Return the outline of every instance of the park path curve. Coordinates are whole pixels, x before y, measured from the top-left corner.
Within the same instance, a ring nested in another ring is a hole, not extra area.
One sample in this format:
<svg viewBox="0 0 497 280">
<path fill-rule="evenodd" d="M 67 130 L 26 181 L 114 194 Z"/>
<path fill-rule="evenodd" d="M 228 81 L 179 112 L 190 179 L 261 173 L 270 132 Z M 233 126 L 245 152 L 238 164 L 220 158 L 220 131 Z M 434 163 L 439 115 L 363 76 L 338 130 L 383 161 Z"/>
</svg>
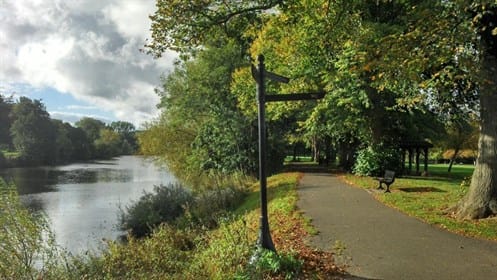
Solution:
<svg viewBox="0 0 497 280">
<path fill-rule="evenodd" d="M 346 184 L 333 174 L 325 173 L 305 173 L 298 187 L 299 198 L 298 207 L 311 219 L 319 234 L 310 238 L 311 244 L 323 250 L 339 252 L 336 258 L 339 263 L 348 265 L 347 271 L 352 275 L 351 279 L 397 279 L 402 280 L 417 279 L 472 279 L 476 280 L 497 279 L 497 242 L 474 239 L 451 233 L 427 224 L 380 203 L 367 191 Z"/>
</svg>

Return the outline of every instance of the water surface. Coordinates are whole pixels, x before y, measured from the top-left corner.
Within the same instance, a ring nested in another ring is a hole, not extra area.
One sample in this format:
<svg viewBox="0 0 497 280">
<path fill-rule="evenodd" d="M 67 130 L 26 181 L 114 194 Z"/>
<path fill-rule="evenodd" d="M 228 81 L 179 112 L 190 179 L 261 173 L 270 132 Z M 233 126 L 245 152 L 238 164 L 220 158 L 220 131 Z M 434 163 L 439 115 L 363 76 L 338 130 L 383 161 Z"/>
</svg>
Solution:
<svg viewBox="0 0 497 280">
<path fill-rule="evenodd" d="M 133 156 L 124 156 L 111 160 L 82 163 L 51 167 L 25 168 L 13 168 L 0 171 L 0 175 L 8 180 L 14 181 L 21 196 L 21 200 L 26 206 L 34 211 L 43 211 L 49 219 L 58 243 L 73 253 L 77 254 L 100 248 L 106 238 L 114 240 L 124 233 L 117 228 L 119 208 L 128 205 L 131 201 L 136 200 L 146 191 L 152 192 L 154 185 L 165 184 L 175 181 L 174 177 L 163 168 L 159 168 L 151 161 L 141 157 Z"/>
</svg>

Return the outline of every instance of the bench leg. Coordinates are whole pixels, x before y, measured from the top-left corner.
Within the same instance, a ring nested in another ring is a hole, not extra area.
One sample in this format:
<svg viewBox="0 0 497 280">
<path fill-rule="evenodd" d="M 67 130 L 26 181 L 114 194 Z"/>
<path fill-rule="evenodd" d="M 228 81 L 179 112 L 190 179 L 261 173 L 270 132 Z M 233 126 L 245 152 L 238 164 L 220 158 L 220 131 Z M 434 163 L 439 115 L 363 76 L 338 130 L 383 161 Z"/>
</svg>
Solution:
<svg viewBox="0 0 497 280">
<path fill-rule="evenodd" d="M 379 185 L 377 189 L 383 189 L 382 185 L 382 181 L 379 181 Z"/>
<path fill-rule="evenodd" d="M 385 189 L 385 193 L 390 193 L 390 188 L 389 190 L 390 184 L 386 184 L 387 186 L 386 191 Z"/>
</svg>

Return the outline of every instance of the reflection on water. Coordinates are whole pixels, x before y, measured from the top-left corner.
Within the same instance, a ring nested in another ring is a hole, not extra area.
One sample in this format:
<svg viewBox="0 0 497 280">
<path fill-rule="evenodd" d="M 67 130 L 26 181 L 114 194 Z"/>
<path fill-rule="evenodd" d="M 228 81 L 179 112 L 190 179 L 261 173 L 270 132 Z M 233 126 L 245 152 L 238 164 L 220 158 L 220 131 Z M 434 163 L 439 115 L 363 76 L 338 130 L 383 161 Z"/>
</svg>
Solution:
<svg viewBox="0 0 497 280">
<path fill-rule="evenodd" d="M 34 168 L 16 168 L 0 171 L 0 176 L 15 183 L 21 196 L 21 200 L 26 206 L 34 211 L 43 211 L 48 217 L 50 221 L 58 242 L 73 253 L 80 253 L 90 249 L 96 249 L 101 245 L 103 239 L 116 239 L 121 233 L 117 228 L 118 209 L 120 205 L 124 206 L 137 199 L 146 191 L 152 191 L 154 185 L 166 184 L 175 180 L 167 171 L 157 167 L 151 162 L 140 157 L 130 156 L 124 156 L 114 160 L 72 164 L 63 166 Z"/>
</svg>

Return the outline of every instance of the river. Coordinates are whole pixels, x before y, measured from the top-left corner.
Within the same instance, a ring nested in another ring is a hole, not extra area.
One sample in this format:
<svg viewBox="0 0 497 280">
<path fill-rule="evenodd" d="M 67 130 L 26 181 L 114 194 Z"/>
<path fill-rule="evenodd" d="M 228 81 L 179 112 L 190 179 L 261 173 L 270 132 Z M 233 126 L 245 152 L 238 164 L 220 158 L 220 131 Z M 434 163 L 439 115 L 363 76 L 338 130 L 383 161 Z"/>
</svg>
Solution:
<svg viewBox="0 0 497 280">
<path fill-rule="evenodd" d="M 55 234 L 57 243 L 73 254 L 80 254 L 90 250 L 98 250 L 104 244 L 103 240 L 114 240 L 124 233 L 118 229 L 118 215 L 120 207 L 124 207 L 140 197 L 144 191 L 152 192 L 154 185 L 165 184 L 175 181 L 174 177 L 164 169 L 156 166 L 153 162 L 142 157 L 134 156 L 123 156 L 110 160 L 79 163 L 60 166 L 29 168 L 15 168 L 0 170 L 0 175 L 7 180 L 14 181 L 19 192 L 22 203 L 33 211 L 43 211 L 46 215 Z"/>
</svg>

